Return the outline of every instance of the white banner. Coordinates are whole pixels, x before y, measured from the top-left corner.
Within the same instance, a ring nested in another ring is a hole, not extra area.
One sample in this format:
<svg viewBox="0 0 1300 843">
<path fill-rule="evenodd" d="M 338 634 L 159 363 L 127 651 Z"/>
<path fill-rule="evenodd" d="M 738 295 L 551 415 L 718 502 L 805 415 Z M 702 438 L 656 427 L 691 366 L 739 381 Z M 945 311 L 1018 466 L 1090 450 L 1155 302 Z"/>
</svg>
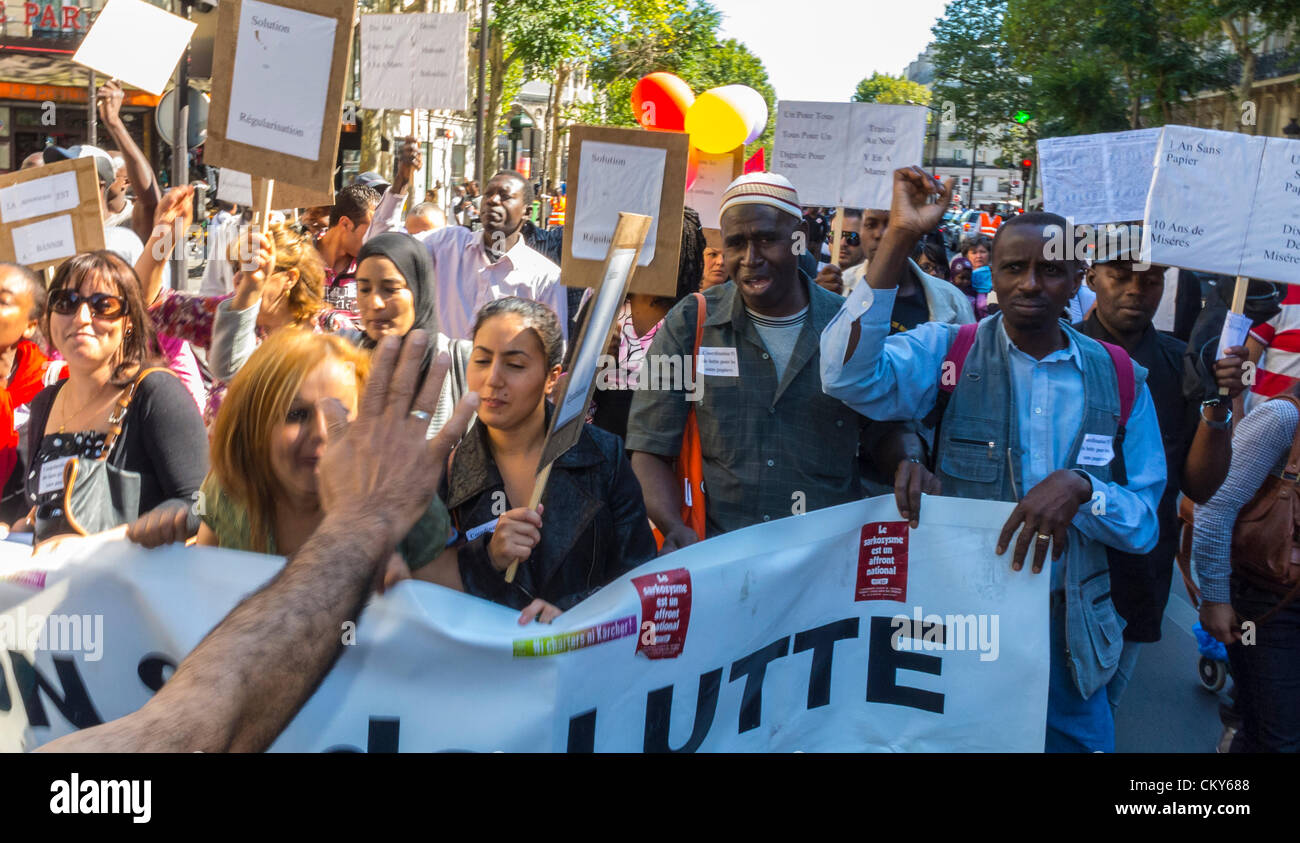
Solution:
<svg viewBox="0 0 1300 843">
<path fill-rule="evenodd" d="M 371 601 L 353 629 L 340 629 L 343 656 L 271 749 L 283 751 L 865 751 L 1042 751 L 1048 683 L 1048 573 L 1015 572 L 992 551 L 1011 504 L 927 497 L 919 530 L 900 522 L 891 497 L 880 497 L 739 530 L 652 562 L 609 585 L 549 625 L 518 626 L 516 611 L 423 582 L 407 582 Z M 91 537 L 33 558 L 19 545 L 5 545 L 0 570 L 0 750 L 29 750 L 73 730 L 125 715 L 143 705 L 185 654 L 243 597 L 275 575 L 282 559 L 226 551 L 176 547 L 145 551 L 123 542 Z"/>
</svg>

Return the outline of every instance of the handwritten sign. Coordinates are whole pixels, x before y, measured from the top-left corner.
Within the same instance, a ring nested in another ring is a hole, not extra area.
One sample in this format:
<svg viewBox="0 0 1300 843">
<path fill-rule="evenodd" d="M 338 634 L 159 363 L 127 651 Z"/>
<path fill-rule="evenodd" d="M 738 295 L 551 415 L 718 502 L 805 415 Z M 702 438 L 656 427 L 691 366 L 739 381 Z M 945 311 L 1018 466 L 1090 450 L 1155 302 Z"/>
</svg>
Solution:
<svg viewBox="0 0 1300 843">
<path fill-rule="evenodd" d="M 1124 222 L 1142 219 L 1154 172 L 1154 165 L 1161 129 L 1155 129 L 1044 139 L 1037 144 L 1045 210 L 1065 216 L 1078 224 L 1098 224 Z"/>
<path fill-rule="evenodd" d="M 741 174 L 743 167 L 743 145 L 732 152 L 716 155 L 699 152 L 697 179 L 686 193 L 685 205 L 692 208 L 699 214 L 701 228 L 706 229 L 720 229 L 720 212 L 722 197 L 730 183 Z"/>
<path fill-rule="evenodd" d="M 647 216 L 651 221 L 632 283 L 632 292 L 668 296 L 675 295 L 679 269 L 687 158 L 689 139 L 684 132 L 657 132 L 609 127 L 574 126 L 570 134 L 568 197 L 563 244 L 564 283 L 568 286 L 600 287 L 604 279 L 605 261 L 621 213 Z"/>
<path fill-rule="evenodd" d="M 887 209 L 891 201 L 893 171 L 900 167 L 921 164 L 924 139 L 926 109 L 922 107 L 863 103 L 780 101 L 777 107 L 773 171 L 786 176 L 795 186 L 803 205 Z"/>
<path fill-rule="evenodd" d="M 0 175 L 0 261 L 13 262 L 38 270 L 53 266 L 80 252 L 102 249 L 105 242 L 97 172 L 94 159 L 89 157 L 61 161 L 46 166 Z"/>
<path fill-rule="evenodd" d="M 197 25 L 142 0 L 110 0 L 99 14 L 94 24 L 74 55 L 73 61 L 156 95 L 164 91 Z"/>
<path fill-rule="evenodd" d="M 444 109 L 463 110 L 468 107 L 467 60 L 469 13 L 425 13 L 421 14 L 370 14 L 361 16 L 361 105 L 368 109 Z"/>
<path fill-rule="evenodd" d="M 69 210 L 80 204 L 80 199 L 75 172 L 63 172 L 0 189 L 0 222 L 12 223 Z"/>
<path fill-rule="evenodd" d="M 1144 257 L 1153 263 L 1289 283 L 1300 283 L 1300 142 L 1182 126 L 1165 126 L 1162 132 L 1154 177 L 1146 207 Z"/>
<path fill-rule="evenodd" d="M 608 251 L 620 212 L 634 213 L 652 217 L 646 247 L 641 250 L 640 265 L 648 265 L 654 259 L 654 237 L 657 231 L 657 212 L 662 191 L 667 150 L 590 141 L 583 146 L 580 166 L 587 177 L 582 183 L 575 209 L 573 251 L 575 257 L 591 260 L 601 260 Z"/>
<path fill-rule="evenodd" d="M 342 112 L 343 87 L 348 68 L 355 0 L 229 0 L 220 4 L 218 30 L 228 36 L 219 39 L 214 53 L 212 99 L 204 161 L 286 184 L 332 194 Z"/>
</svg>

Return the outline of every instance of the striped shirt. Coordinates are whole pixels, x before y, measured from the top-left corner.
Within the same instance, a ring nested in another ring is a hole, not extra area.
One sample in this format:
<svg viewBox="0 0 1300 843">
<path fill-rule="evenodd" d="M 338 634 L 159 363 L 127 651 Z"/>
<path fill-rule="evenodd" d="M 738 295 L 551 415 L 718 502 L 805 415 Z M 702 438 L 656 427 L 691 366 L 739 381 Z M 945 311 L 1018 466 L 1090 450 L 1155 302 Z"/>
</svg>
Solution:
<svg viewBox="0 0 1300 843">
<path fill-rule="evenodd" d="M 1248 412 L 1269 398 L 1286 392 L 1300 382 L 1300 286 L 1287 285 L 1285 298 L 1281 302 L 1281 312 L 1269 320 L 1254 327 L 1249 334 L 1264 346 L 1265 350 L 1259 361 L 1255 381 L 1246 397 L 1246 408 Z"/>
<path fill-rule="evenodd" d="M 1207 503 L 1195 507 L 1192 555 L 1204 599 L 1213 602 L 1230 603 L 1229 585 L 1231 536 L 1239 512 L 1257 493 L 1270 473 L 1276 474 L 1282 470 L 1300 420 L 1300 414 L 1289 401 L 1268 401 L 1249 413 L 1240 423 L 1234 432 L 1231 464 L 1227 477 L 1216 493 Z"/>
</svg>

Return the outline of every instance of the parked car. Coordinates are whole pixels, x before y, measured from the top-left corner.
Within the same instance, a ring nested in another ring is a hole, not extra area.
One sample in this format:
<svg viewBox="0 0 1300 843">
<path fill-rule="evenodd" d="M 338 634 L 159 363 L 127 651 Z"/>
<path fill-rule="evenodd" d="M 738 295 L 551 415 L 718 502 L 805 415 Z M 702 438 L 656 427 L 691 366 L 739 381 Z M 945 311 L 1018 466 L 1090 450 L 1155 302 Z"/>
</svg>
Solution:
<svg viewBox="0 0 1300 843">
<path fill-rule="evenodd" d="M 965 210 L 949 225 L 945 235 L 945 243 L 951 251 L 957 251 L 962 240 L 979 234 L 980 216 L 980 210 Z"/>
</svg>

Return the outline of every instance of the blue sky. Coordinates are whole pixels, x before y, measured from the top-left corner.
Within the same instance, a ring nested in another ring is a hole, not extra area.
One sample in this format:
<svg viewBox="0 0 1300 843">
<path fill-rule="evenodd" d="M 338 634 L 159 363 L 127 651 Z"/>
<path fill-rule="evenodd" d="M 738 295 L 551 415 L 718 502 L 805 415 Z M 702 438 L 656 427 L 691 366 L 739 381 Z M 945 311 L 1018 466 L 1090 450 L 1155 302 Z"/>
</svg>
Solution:
<svg viewBox="0 0 1300 843">
<path fill-rule="evenodd" d="M 946 0 L 710 0 L 725 15 L 721 30 L 722 36 L 739 39 L 762 59 L 779 100 L 848 101 L 858 81 L 876 71 L 898 75 L 932 39 L 930 29 L 943 12 Z"/>
</svg>

